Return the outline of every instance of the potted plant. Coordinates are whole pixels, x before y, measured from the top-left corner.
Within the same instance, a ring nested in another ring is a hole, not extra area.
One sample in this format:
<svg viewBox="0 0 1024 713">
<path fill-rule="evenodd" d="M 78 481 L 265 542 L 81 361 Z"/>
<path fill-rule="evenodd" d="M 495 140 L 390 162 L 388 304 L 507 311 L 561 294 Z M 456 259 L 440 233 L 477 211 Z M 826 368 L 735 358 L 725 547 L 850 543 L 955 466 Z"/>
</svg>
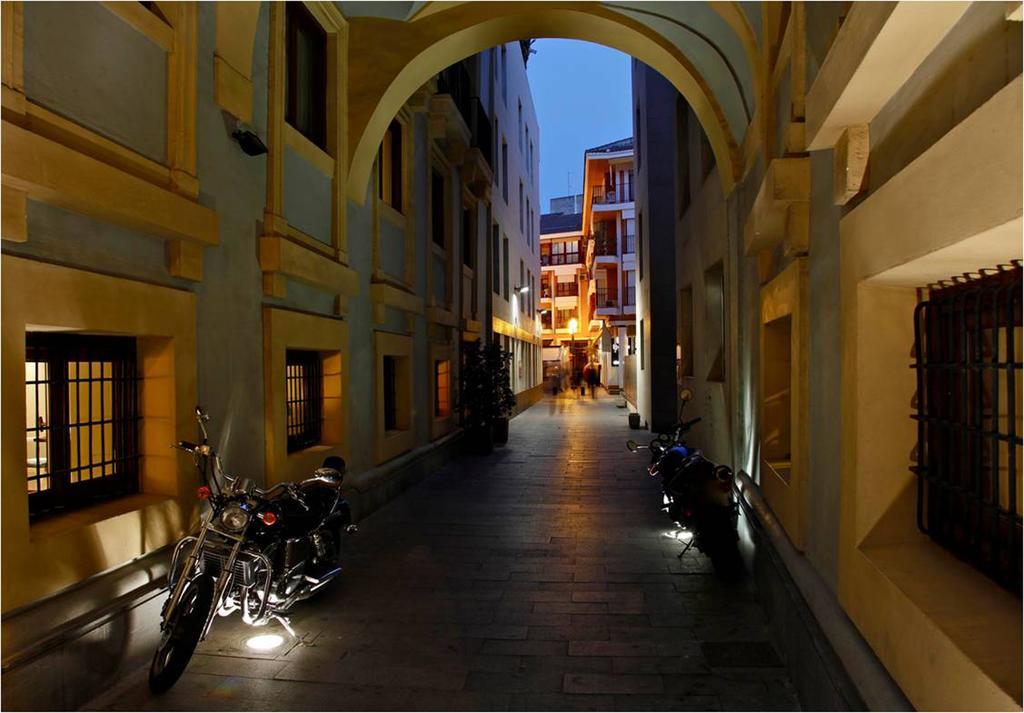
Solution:
<svg viewBox="0 0 1024 713">
<path fill-rule="evenodd" d="M 493 435 L 489 404 L 491 400 L 491 380 L 486 367 L 483 351 L 479 339 L 472 344 L 465 347 L 461 376 L 460 403 L 463 413 L 463 424 L 466 432 L 468 451 L 480 455 L 485 455 L 493 451 Z"/>
<path fill-rule="evenodd" d="M 511 381 L 510 365 L 512 358 L 512 353 L 504 350 L 496 343 L 490 343 L 484 349 L 484 360 L 487 370 L 491 377 L 492 400 L 489 408 L 493 431 L 494 443 L 503 444 L 508 441 L 509 418 L 516 405 L 516 399 L 510 385 Z"/>
</svg>

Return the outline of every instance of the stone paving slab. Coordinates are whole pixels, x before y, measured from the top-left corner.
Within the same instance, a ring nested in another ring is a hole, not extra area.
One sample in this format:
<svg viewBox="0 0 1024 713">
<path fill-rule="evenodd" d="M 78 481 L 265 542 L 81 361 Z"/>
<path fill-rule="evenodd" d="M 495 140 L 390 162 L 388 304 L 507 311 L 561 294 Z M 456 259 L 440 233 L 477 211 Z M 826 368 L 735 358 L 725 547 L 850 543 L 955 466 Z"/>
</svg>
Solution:
<svg viewBox="0 0 1024 713">
<path fill-rule="evenodd" d="M 273 652 L 252 652 L 244 642 L 255 633 L 234 618 L 219 619 L 179 683 L 163 697 L 150 696 L 141 670 L 87 707 L 96 710 L 791 710 L 799 707 L 788 676 L 771 644 L 760 607 L 749 583 L 727 585 L 717 580 L 708 561 L 692 549 L 680 562 L 677 535 L 659 510 L 659 485 L 645 475 L 645 459 L 626 451 L 626 414 L 609 399 L 562 398 L 543 401 L 512 421 L 510 443 L 490 456 L 458 458 L 366 519 L 347 553 L 343 578 L 297 609 L 291 621 L 299 637 Z"/>
</svg>

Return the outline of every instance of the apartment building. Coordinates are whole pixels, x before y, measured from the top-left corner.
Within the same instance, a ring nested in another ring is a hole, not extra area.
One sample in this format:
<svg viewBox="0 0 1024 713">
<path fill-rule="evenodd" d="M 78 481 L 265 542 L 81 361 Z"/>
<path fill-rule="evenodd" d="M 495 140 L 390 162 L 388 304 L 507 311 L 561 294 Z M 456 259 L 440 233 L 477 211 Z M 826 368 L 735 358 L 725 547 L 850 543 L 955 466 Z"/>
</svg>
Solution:
<svg viewBox="0 0 1024 713">
<path fill-rule="evenodd" d="M 6 3 L 3 75 L 3 474 L 2 552 L 6 707 L 74 707 L 92 695 L 121 667 L 134 665 L 152 653 L 152 631 L 131 624 L 158 618 L 167 549 L 196 518 L 195 472 L 169 445 L 197 438 L 192 409 L 200 403 L 211 416 L 211 437 L 229 470 L 265 486 L 306 477 L 329 455 L 346 458 L 348 496 L 359 516 L 368 513 L 457 451 L 459 352 L 466 342 L 495 335 L 516 354 L 512 378 L 522 406 L 538 394 L 540 338 L 534 315 L 539 274 L 537 176 L 539 134 L 519 43 L 470 57 L 429 77 L 379 126 L 367 183 L 352 188 L 347 140 L 347 20 L 333 3 Z M 118 651 L 99 667 L 87 636 L 101 614 Z"/>
<path fill-rule="evenodd" d="M 492 277 L 489 298 L 492 331 L 507 350 L 513 354 L 512 371 L 513 386 L 520 408 L 534 402 L 541 395 L 541 324 L 538 318 L 540 274 L 539 130 L 526 70 L 527 50 L 523 43 L 515 42 L 494 48 L 480 55 L 480 96 L 486 102 L 491 120 L 494 162 L 493 184 L 488 218 L 490 267 Z"/>
<path fill-rule="evenodd" d="M 552 375 L 567 376 L 582 368 L 587 361 L 589 306 L 586 301 L 588 281 L 585 266 L 585 244 L 581 212 L 574 212 L 573 200 L 551 199 L 552 212 L 542 215 L 540 223 L 540 241 L 541 280 L 540 303 L 542 327 L 544 376 L 548 380 Z M 567 208 L 569 212 L 554 212 L 557 207 Z"/>
<path fill-rule="evenodd" d="M 601 380 L 611 394 L 626 390 L 628 395 L 633 393 L 632 357 L 635 351 L 636 323 L 636 220 L 634 204 L 634 185 L 633 138 L 628 137 L 586 150 L 584 158 L 584 182 L 582 220 L 586 237 L 584 264 L 588 275 L 586 299 L 588 306 L 589 321 L 587 328 L 592 353 L 601 370 Z"/>
</svg>

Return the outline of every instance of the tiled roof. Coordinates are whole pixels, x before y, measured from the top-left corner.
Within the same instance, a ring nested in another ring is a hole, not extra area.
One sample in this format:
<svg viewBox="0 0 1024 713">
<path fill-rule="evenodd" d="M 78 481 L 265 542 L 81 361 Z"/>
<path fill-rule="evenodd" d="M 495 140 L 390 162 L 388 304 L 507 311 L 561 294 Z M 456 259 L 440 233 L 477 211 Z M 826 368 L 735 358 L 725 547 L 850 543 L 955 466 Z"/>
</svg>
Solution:
<svg viewBox="0 0 1024 713">
<path fill-rule="evenodd" d="M 591 148 L 587 149 L 585 153 L 611 153 L 630 150 L 633 150 L 633 136 L 622 139 Z"/>
<path fill-rule="evenodd" d="M 580 231 L 582 227 L 582 213 L 571 214 L 553 213 L 548 213 L 540 215 L 540 232 L 542 235 Z"/>
</svg>

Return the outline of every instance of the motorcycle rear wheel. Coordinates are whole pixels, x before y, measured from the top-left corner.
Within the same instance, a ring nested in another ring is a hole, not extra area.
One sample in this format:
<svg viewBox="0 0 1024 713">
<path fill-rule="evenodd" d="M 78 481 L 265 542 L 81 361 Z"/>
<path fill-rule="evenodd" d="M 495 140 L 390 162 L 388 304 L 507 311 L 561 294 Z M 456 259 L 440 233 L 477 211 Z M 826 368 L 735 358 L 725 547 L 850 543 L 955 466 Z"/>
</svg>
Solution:
<svg viewBox="0 0 1024 713">
<path fill-rule="evenodd" d="M 170 620 L 163 622 L 160 639 L 149 670 L 149 689 L 156 694 L 164 693 L 172 687 L 184 672 L 199 641 L 208 614 L 212 605 L 214 583 L 210 577 L 203 576 L 187 582 L 178 605 L 172 615 Z"/>
</svg>

